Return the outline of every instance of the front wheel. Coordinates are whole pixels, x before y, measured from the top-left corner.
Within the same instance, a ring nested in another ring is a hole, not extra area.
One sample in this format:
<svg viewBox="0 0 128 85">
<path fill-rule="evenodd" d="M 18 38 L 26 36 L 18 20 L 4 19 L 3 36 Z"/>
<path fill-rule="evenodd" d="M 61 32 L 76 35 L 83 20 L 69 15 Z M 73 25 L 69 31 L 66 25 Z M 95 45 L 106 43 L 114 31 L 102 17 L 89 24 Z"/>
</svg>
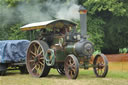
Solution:
<svg viewBox="0 0 128 85">
<path fill-rule="evenodd" d="M 79 71 L 79 64 L 77 58 L 73 55 L 68 55 L 66 58 L 64 65 L 65 73 L 66 76 L 70 79 L 76 79 L 78 75 Z"/>
<path fill-rule="evenodd" d="M 97 77 L 105 77 L 107 75 L 108 71 L 108 61 L 105 55 L 103 54 L 99 54 L 95 56 L 97 57 L 94 58 L 93 64 L 94 64 L 93 70 L 94 68 L 94 73 L 95 73 Z"/>
</svg>

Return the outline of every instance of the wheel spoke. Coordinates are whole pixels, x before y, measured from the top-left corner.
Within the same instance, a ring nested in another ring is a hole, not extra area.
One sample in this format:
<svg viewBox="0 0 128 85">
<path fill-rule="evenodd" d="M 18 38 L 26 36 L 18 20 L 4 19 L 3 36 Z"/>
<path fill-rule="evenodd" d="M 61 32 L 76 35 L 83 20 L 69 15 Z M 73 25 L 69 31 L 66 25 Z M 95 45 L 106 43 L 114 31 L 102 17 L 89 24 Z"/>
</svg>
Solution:
<svg viewBox="0 0 128 85">
<path fill-rule="evenodd" d="M 66 62 L 65 64 L 66 68 L 68 66 L 68 62 Z"/>
<path fill-rule="evenodd" d="M 97 72 L 99 76 L 102 76 L 102 65 L 103 61 L 101 56 L 99 57 L 98 58 L 98 62 L 97 60 L 98 64 Z"/>
<path fill-rule="evenodd" d="M 71 63 L 69 58 L 68 64 L 70 65 Z"/>
<path fill-rule="evenodd" d="M 75 73 L 76 72 L 74 67 L 73 69 L 72 67 L 72 71 Z"/>
<path fill-rule="evenodd" d="M 97 72 L 99 75 L 99 68 L 97 68 Z"/>
<path fill-rule="evenodd" d="M 32 51 L 29 52 L 33 55 L 36 56 L 36 54 Z"/>
<path fill-rule="evenodd" d="M 33 44 L 36 55 L 37 55 L 37 48 L 36 44 Z"/>
<path fill-rule="evenodd" d="M 38 46 L 37 50 L 37 54 L 39 54 L 40 48 L 42 47 Z"/>
<path fill-rule="evenodd" d="M 74 61 L 72 64 L 72 67 L 76 66 L 75 65 Z"/>
<path fill-rule="evenodd" d="M 34 60 L 29 60 L 29 62 L 34 62 Z"/>
<path fill-rule="evenodd" d="M 99 58 L 99 62 L 102 63 L 104 62 L 102 57 L 100 56 Z"/>
<path fill-rule="evenodd" d="M 38 73 L 38 66 L 36 64 L 36 68 L 35 68 Z"/>
<path fill-rule="evenodd" d="M 100 62 L 100 63 L 104 63 L 102 59 Z"/>
<path fill-rule="evenodd" d="M 43 66 L 39 63 L 40 67 L 41 71 L 43 67 Z"/>
<path fill-rule="evenodd" d="M 45 66 L 43 65 L 45 64 L 40 61 L 39 63 L 43 66 Z"/>
<path fill-rule="evenodd" d="M 41 50 L 39 54 L 40 55 L 44 52 Z"/>
<path fill-rule="evenodd" d="M 38 68 L 38 70 L 41 70 L 40 64 L 37 64 Z"/>
<path fill-rule="evenodd" d="M 73 77 L 72 72 L 72 70 L 70 70 L 70 74 L 72 78 Z"/>
<path fill-rule="evenodd" d="M 101 76 L 102 74 L 102 68 L 101 70 Z"/>
<path fill-rule="evenodd" d="M 72 64 L 72 58 L 69 59 L 69 64 Z"/>
<path fill-rule="evenodd" d="M 40 60 L 44 60 L 43 56 L 42 58 L 41 56 Z"/>
<path fill-rule="evenodd" d="M 36 64 L 32 69 L 33 72 L 36 68 Z"/>
</svg>

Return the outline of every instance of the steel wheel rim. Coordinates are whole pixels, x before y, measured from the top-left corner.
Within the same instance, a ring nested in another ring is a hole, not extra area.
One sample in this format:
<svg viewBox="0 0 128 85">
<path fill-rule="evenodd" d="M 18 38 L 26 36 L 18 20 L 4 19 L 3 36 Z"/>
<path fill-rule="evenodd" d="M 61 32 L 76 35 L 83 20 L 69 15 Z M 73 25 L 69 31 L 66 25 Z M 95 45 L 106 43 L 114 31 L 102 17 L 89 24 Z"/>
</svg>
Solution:
<svg viewBox="0 0 128 85">
<path fill-rule="evenodd" d="M 41 77 L 43 70 L 45 66 L 44 51 L 41 45 L 39 44 L 41 43 L 36 42 L 32 42 L 29 47 L 28 49 L 27 56 L 27 67 L 28 71 L 32 76 L 37 77 Z"/>
<path fill-rule="evenodd" d="M 66 59 L 65 62 L 65 67 L 64 65 L 65 69 L 65 72 L 66 76 L 70 79 L 76 79 L 76 78 L 78 74 L 78 62 L 76 62 L 76 60 L 72 57 L 76 57 L 74 56 L 69 55 Z"/>
<path fill-rule="evenodd" d="M 107 64 L 104 58 L 100 55 L 98 55 L 94 63 L 95 65 L 95 69 L 94 67 L 95 72 L 98 77 L 105 77 L 107 72 L 108 68 Z"/>
</svg>

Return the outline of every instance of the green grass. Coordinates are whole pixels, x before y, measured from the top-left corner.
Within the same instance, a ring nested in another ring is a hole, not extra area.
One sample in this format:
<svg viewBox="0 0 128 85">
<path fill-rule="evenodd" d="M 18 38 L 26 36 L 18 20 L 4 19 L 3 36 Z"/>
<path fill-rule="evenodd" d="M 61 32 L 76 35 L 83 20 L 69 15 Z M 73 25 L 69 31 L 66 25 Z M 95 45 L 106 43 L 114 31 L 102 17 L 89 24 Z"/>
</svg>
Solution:
<svg viewBox="0 0 128 85">
<path fill-rule="evenodd" d="M 34 78 L 27 74 L 23 75 L 20 74 L 19 71 L 11 71 L 7 72 L 7 75 L 5 76 L 0 77 L 0 85 L 119 85 L 123 84 L 124 85 L 128 85 L 128 72 L 114 71 L 109 71 L 109 72 L 106 78 L 97 78 L 93 72 L 93 70 L 89 69 L 91 70 L 86 70 L 80 69 L 79 75 L 77 79 L 75 80 L 71 80 L 67 79 L 67 77 L 66 76 L 62 76 L 58 74 L 58 72 L 54 69 L 52 69 L 47 77 L 43 78 Z"/>
</svg>

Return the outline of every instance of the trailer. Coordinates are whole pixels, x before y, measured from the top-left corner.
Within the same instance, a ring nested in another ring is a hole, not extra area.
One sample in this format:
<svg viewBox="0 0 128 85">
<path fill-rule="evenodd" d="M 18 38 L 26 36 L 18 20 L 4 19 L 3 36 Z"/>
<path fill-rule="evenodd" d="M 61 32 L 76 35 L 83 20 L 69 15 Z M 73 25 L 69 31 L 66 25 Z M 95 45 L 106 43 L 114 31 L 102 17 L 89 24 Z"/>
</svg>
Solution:
<svg viewBox="0 0 128 85">
<path fill-rule="evenodd" d="M 31 41 L 25 40 L 1 40 L 0 43 L 0 75 L 5 75 L 7 70 L 20 70 L 21 73 L 28 73 L 26 67 L 25 61 L 27 48 L 30 42 Z"/>
</svg>

